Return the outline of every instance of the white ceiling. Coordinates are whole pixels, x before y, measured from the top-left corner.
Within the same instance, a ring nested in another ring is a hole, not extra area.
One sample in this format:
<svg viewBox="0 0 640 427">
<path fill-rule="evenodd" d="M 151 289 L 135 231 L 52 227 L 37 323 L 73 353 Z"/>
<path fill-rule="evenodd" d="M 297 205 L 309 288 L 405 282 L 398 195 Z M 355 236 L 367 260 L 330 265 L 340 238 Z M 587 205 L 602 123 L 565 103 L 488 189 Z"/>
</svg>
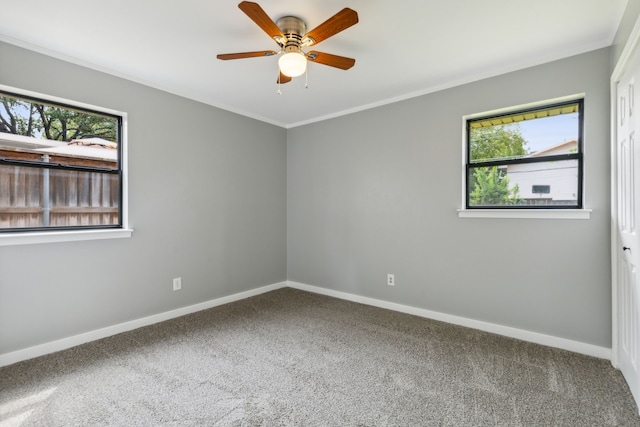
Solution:
<svg viewBox="0 0 640 427">
<path fill-rule="evenodd" d="M 273 20 L 286 15 L 299 16 L 311 30 L 346 6 L 358 12 L 360 23 L 313 47 L 318 51 L 356 58 L 355 66 L 347 71 L 310 63 L 308 76 L 309 88 L 304 88 L 304 75 L 283 86 L 281 95 L 276 94 L 277 56 L 227 61 L 216 60 L 216 54 L 223 53 L 278 49 L 277 45 L 237 7 L 239 0 L 113 0 L 101 2 L 82 0 L 0 0 L 0 40 L 21 46 L 284 127 L 291 127 L 371 107 L 600 48 L 611 44 L 628 0 L 544 0 L 528 1 L 506 0 L 305 0 L 258 0 L 259 4 Z"/>
</svg>

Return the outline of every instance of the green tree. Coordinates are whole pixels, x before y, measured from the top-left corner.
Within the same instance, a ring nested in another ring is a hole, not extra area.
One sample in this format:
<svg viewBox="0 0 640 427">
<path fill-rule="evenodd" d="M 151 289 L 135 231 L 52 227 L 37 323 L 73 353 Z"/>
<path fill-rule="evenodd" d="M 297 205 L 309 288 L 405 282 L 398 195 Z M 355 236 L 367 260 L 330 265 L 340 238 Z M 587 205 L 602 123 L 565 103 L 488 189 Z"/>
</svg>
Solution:
<svg viewBox="0 0 640 427">
<path fill-rule="evenodd" d="M 510 189 L 509 182 L 509 177 L 495 166 L 491 167 L 482 167 L 474 169 L 474 179 L 475 183 L 470 194 L 470 204 L 473 206 L 492 206 L 513 205 L 519 203 L 519 188 L 517 184 Z"/>
<path fill-rule="evenodd" d="M 520 127 L 516 124 L 496 125 L 471 129 L 469 133 L 469 138 L 471 162 L 501 160 L 527 155 L 529 152 L 526 146 L 527 142 L 522 135 Z M 509 189 L 509 178 L 505 172 L 496 166 L 474 168 L 470 179 L 469 186 L 470 192 L 469 197 L 471 206 L 492 206 L 513 205 L 519 203 L 519 189 L 517 185 Z"/>
<path fill-rule="evenodd" d="M 29 101 L 0 95 L 0 132 L 33 137 L 44 138 L 52 140 L 67 141 L 84 138 L 99 137 L 113 142 L 117 141 L 117 120 L 111 117 L 50 105 L 33 103 Z"/>
<path fill-rule="evenodd" d="M 482 161 L 494 159 L 504 159 L 526 155 L 528 151 L 526 146 L 527 142 L 522 135 L 519 125 L 515 124 L 497 125 L 472 129 L 469 134 L 471 155 L 471 161 Z"/>
<path fill-rule="evenodd" d="M 16 99 L 0 96 L 0 132 L 29 136 L 35 136 L 33 135 L 41 130 L 41 126 L 37 118 L 34 120 L 35 109 L 34 105 L 28 102 L 22 101 Z"/>
<path fill-rule="evenodd" d="M 90 114 L 69 109 L 38 104 L 34 104 L 35 109 L 38 111 L 46 139 L 65 141 L 69 141 L 76 139 L 94 137 L 100 137 L 107 140 L 115 141 L 116 137 L 115 120 L 107 117 Z"/>
</svg>

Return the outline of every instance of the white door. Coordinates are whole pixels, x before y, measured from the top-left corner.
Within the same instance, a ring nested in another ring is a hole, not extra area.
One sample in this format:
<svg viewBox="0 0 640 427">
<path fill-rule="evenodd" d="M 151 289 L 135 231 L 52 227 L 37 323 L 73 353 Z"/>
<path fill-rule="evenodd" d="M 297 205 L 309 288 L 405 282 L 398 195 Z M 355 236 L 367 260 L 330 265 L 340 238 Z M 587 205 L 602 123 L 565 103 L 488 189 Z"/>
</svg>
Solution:
<svg viewBox="0 0 640 427">
<path fill-rule="evenodd" d="M 640 134 L 635 133 L 640 130 L 640 111 L 635 104 L 635 100 L 639 100 L 638 91 L 640 84 L 640 54 L 637 49 L 629 59 L 625 68 L 615 86 L 616 96 L 616 171 L 615 184 L 617 199 L 616 213 L 617 233 L 613 240 L 618 246 L 614 249 L 616 268 L 613 299 L 614 323 L 614 362 L 623 374 L 637 403 L 640 403 L 640 227 Z"/>
</svg>

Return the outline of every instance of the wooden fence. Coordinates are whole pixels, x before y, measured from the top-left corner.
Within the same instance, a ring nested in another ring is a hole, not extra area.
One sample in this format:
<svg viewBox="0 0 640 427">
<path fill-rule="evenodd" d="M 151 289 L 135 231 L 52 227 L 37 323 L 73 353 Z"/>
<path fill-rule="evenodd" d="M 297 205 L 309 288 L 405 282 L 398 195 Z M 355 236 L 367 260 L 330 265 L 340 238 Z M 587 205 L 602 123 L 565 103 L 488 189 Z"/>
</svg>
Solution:
<svg viewBox="0 0 640 427">
<path fill-rule="evenodd" d="M 45 227 L 108 225 L 118 224 L 119 216 L 120 185 L 118 175 L 106 173 L 40 168 L 25 166 L 0 165 L 0 229 L 10 229 Z M 114 162 L 103 160 L 96 160 L 55 156 L 60 158 L 51 161 L 59 161 L 68 164 L 78 164 L 114 168 Z M 42 154 L 27 150 L 18 151 L 0 149 L 0 157 L 27 160 L 42 160 Z"/>
</svg>

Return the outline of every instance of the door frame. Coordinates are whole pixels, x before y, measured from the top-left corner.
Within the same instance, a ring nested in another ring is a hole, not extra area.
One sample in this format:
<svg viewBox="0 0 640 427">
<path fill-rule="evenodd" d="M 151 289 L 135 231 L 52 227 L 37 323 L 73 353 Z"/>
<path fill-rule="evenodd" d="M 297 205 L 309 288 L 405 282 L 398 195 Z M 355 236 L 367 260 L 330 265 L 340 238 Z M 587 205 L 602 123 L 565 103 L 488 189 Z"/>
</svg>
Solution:
<svg viewBox="0 0 640 427">
<path fill-rule="evenodd" d="M 619 345 L 618 337 L 619 333 L 618 290 L 618 258 L 620 254 L 620 244 L 617 231 L 618 227 L 618 195 L 617 176 L 618 172 L 617 161 L 618 154 L 617 149 L 618 98 L 617 85 L 625 73 L 630 62 L 636 52 L 640 55 L 640 15 L 636 20 L 632 31 L 615 66 L 610 79 L 611 140 L 610 141 L 611 157 L 610 161 L 611 165 L 611 245 L 612 319 L 612 341 L 611 362 L 614 367 L 619 369 L 619 355 L 618 351 Z M 640 402 L 635 402 L 640 406 Z"/>
</svg>

